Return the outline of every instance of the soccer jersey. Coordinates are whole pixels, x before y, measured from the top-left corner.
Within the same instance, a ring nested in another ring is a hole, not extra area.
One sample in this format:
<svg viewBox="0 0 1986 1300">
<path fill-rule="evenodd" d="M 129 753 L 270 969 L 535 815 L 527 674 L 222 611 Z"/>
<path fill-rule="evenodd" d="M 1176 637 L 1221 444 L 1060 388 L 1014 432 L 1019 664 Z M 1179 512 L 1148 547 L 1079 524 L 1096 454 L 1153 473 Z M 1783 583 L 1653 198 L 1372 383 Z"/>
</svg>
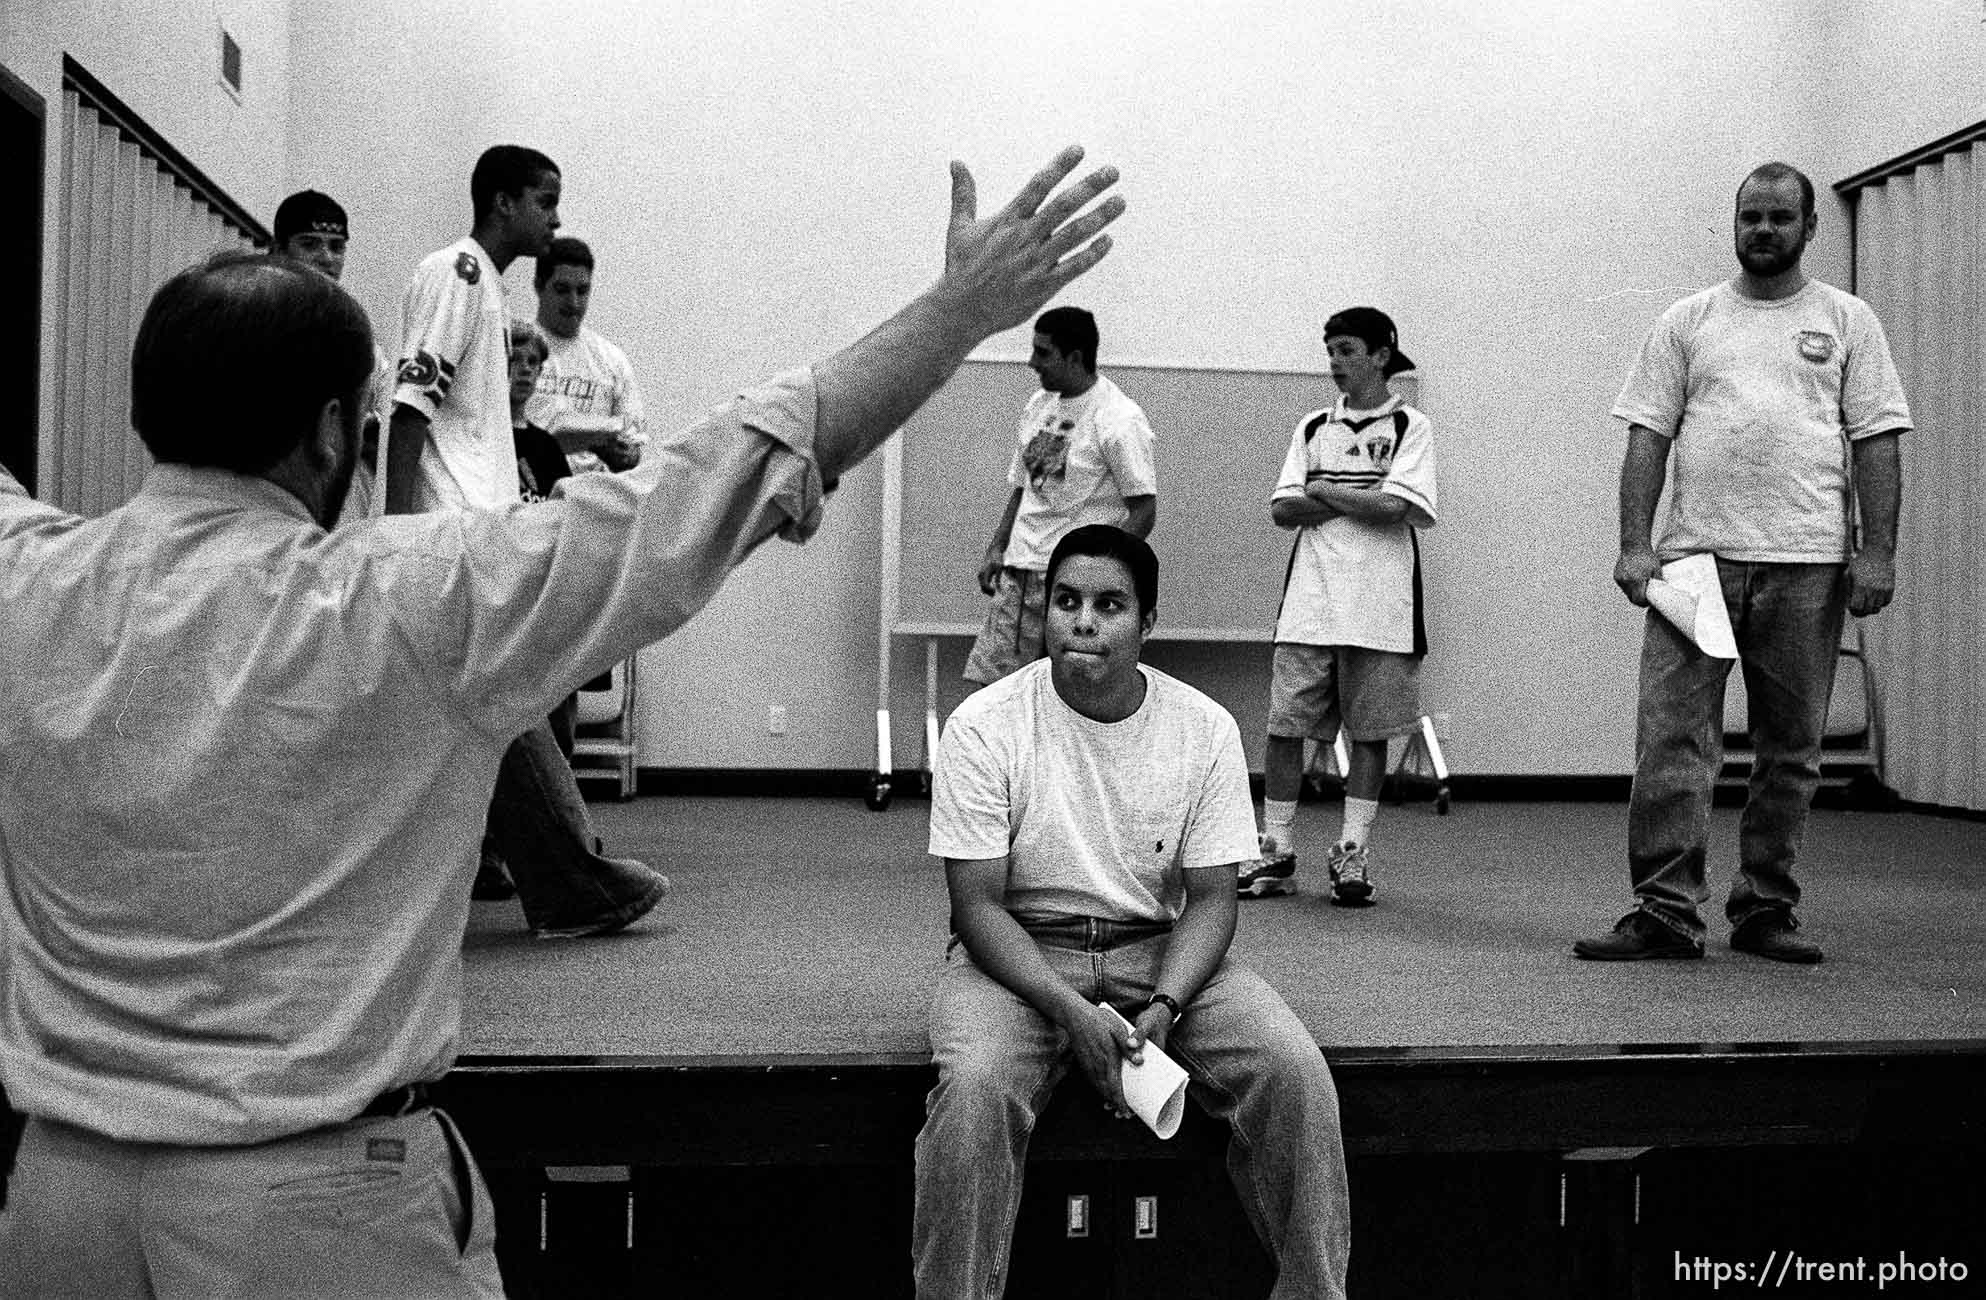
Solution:
<svg viewBox="0 0 1986 1300">
<path fill-rule="evenodd" d="M 1257 851 L 1246 764 L 1237 726 L 1228 712 L 1197 689 L 1141 664 L 1147 692 L 1137 712 L 1115 723 L 1098 722 L 1071 709 L 1054 690 L 1051 661 L 1039 660 L 968 697 L 947 721 L 934 766 L 928 852 L 957 861 L 1010 857 L 1004 904 L 1013 914 L 1074 914 L 1122 920 L 1176 921 L 1185 906 L 1184 870 L 1253 861 Z"/>
<path fill-rule="evenodd" d="M 1277 642 L 1354 646 L 1405 653 L 1425 652 L 1415 527 L 1432 527 L 1436 521 L 1435 460 L 1428 417 L 1394 397 L 1373 411 L 1348 409 L 1342 396 L 1331 408 L 1307 414 L 1296 426 L 1271 501 L 1302 496 L 1307 483 L 1320 480 L 1348 488 L 1380 491 L 1405 501 L 1409 509 L 1403 520 L 1385 524 L 1341 515 L 1298 530 L 1275 635 Z"/>
<path fill-rule="evenodd" d="M 545 330 L 549 350 L 534 392 L 525 409 L 529 421 L 556 437 L 574 420 L 590 422 L 594 428 L 606 420 L 622 421 L 622 439 L 637 446 L 645 444 L 643 403 L 632 365 L 621 348 L 583 324 L 573 338 L 564 338 Z M 591 450 L 567 453 L 573 473 L 605 470 L 606 466 Z"/>
<path fill-rule="evenodd" d="M 1911 414 L 1880 323 L 1865 302 L 1830 285 L 1811 280 L 1796 294 L 1777 300 L 1748 299 L 1727 282 L 1684 299 L 1667 309 L 1647 338 L 1612 415 L 1672 440 L 1667 517 L 1657 547 L 1664 560 L 1706 550 L 1735 561 L 1840 563 L 1850 551 L 1850 442 L 1876 434 L 1909 430 Z"/>
<path fill-rule="evenodd" d="M 510 430 L 507 325 L 501 276 L 486 252 L 473 237 L 466 237 L 422 260 L 403 298 L 402 335 L 394 400 L 429 418 L 429 437 L 422 450 L 414 500 L 416 509 L 499 507 L 518 500 L 518 472 Z"/>
<path fill-rule="evenodd" d="M 1012 568 L 1045 571 L 1056 542 L 1072 528 L 1094 522 L 1121 526 L 1128 518 L 1127 498 L 1155 494 L 1154 436 L 1144 412 L 1107 377 L 1099 377 L 1087 392 L 1069 399 L 1043 389 L 1029 400 L 1019 430 L 1017 447 L 1009 466 L 1008 482 L 1023 493 L 1002 562 Z"/>
</svg>

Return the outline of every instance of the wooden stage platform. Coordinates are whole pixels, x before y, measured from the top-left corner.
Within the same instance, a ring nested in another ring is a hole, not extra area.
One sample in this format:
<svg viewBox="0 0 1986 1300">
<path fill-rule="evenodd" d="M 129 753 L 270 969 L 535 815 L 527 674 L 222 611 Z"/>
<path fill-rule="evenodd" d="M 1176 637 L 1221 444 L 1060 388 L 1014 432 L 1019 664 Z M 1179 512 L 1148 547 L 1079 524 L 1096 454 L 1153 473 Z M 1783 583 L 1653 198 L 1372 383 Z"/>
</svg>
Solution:
<svg viewBox="0 0 1986 1300">
<path fill-rule="evenodd" d="M 1615 804 L 1461 804 L 1446 818 L 1413 804 L 1383 812 L 1374 867 L 1381 905 L 1357 913 L 1327 906 L 1312 872 L 1298 897 L 1244 902 L 1234 952 L 1277 987 L 1315 1035 L 1338 1077 L 1353 1168 L 1355 1295 L 1706 1295 L 1688 1268 L 1808 1247 L 1813 1257 L 1945 1258 L 1949 1295 L 1986 1284 L 1986 1127 L 1986 824 L 1955 819 L 1816 811 L 1806 839 L 1803 918 L 1829 960 L 1797 969 L 1730 952 L 1720 914 L 1704 962 L 1595 964 L 1574 960 L 1568 945 L 1625 911 L 1624 808 Z M 941 867 L 923 854 L 925 804 L 906 799 L 879 815 L 850 800 L 658 799 L 594 809 L 612 851 L 648 857 L 673 875 L 676 893 L 630 934 L 576 944 L 531 942 L 512 904 L 477 904 L 466 944 L 464 1055 L 443 1089 L 499 1194 L 508 1273 L 519 1294 L 907 1294 L 908 1178 L 929 1069 L 923 1013 L 942 961 L 946 912 Z M 1196 1113 L 1173 1144 L 1103 1116 L 1079 1082 L 1062 1089 L 1036 1137 L 1009 1295 L 1251 1295 L 1267 1276 L 1218 1167 L 1225 1131 Z M 1735 850 L 1735 813 L 1713 817 L 1713 881 L 1720 900 Z M 1137 1198 L 1158 1198 L 1159 1240 L 1130 1232 Z M 1325 843 L 1337 809 L 1305 805 L 1306 844 Z M 1097 1232 L 1069 1236 L 1068 1198 L 1090 1196 Z"/>
</svg>

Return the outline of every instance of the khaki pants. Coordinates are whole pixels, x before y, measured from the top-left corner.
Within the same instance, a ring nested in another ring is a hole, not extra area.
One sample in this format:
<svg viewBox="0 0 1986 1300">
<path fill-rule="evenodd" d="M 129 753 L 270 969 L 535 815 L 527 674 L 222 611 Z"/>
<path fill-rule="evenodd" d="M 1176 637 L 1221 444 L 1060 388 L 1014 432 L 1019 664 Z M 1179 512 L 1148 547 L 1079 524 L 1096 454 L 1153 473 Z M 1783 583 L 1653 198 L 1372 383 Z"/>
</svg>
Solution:
<svg viewBox="0 0 1986 1300">
<path fill-rule="evenodd" d="M 397 1118 L 364 1119 L 250 1147 L 184 1147 L 123 1143 L 42 1119 L 28 1120 L 0 1221 L 0 1297 L 104 1297 L 499 1297 L 503 1292 L 494 1253 L 493 1209 L 485 1187 L 454 1125 L 438 1110 L 420 1110 Z"/>
</svg>

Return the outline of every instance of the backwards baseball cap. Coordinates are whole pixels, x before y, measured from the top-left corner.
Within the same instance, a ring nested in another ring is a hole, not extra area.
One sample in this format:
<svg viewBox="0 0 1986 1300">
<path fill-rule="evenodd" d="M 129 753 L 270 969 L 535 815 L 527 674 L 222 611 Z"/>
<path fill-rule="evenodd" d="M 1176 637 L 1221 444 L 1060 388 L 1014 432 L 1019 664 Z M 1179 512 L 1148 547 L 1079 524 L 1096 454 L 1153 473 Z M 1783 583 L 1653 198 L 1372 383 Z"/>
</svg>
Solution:
<svg viewBox="0 0 1986 1300">
<path fill-rule="evenodd" d="M 1414 363 L 1399 349 L 1396 327 L 1390 317 L 1378 309 L 1360 306 L 1346 309 L 1332 315 L 1325 323 L 1323 334 L 1326 340 L 1334 336 L 1347 336 L 1360 339 L 1370 352 L 1382 347 L 1390 349 L 1391 355 L 1384 373 L 1390 377 L 1416 368 Z"/>
<path fill-rule="evenodd" d="M 295 234 L 316 233 L 349 237 L 346 212 L 336 201 L 320 191 L 306 190 L 292 194 L 282 201 L 275 214 L 273 233 L 276 246 L 281 249 Z"/>
</svg>

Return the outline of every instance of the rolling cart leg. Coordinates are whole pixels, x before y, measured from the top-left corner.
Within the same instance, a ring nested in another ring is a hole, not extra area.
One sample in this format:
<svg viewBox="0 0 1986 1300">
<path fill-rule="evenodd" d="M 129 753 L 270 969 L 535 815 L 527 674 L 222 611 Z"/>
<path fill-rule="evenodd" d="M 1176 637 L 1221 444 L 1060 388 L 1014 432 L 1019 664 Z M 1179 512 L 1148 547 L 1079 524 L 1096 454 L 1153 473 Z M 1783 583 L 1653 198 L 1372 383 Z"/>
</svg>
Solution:
<svg viewBox="0 0 1986 1300">
<path fill-rule="evenodd" d="M 920 785 L 923 793 L 929 794 L 939 736 L 937 668 L 938 664 L 938 638 L 929 636 L 926 641 L 926 673 L 924 729 L 925 739 Z"/>
<path fill-rule="evenodd" d="M 890 716 L 888 708 L 879 708 L 877 712 L 877 769 L 870 779 L 865 799 L 866 806 L 873 811 L 883 811 L 889 807 L 892 796 L 892 774 Z"/>
<path fill-rule="evenodd" d="M 1429 759 L 1436 782 L 1435 806 L 1438 814 L 1447 815 L 1451 804 L 1448 780 L 1448 770 L 1432 720 L 1427 714 L 1420 718 L 1420 741 Z"/>
</svg>

